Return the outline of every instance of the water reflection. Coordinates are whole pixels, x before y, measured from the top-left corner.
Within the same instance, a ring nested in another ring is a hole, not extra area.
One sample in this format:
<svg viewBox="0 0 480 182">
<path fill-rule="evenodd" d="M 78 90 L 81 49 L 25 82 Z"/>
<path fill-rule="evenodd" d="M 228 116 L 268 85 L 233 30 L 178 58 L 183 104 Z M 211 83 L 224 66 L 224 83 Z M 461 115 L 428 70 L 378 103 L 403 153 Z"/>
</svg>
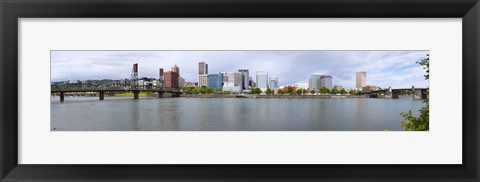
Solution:
<svg viewBox="0 0 480 182">
<path fill-rule="evenodd" d="M 289 131 L 381 131 L 385 129 L 394 130 L 402 130 L 400 122 L 401 118 L 398 113 L 404 111 L 412 110 L 415 114 L 423 105 L 422 100 L 402 99 L 240 99 L 224 98 L 206 99 L 184 98 L 142 99 L 136 100 L 129 98 L 108 98 L 103 101 L 98 101 L 98 98 L 80 97 L 78 98 L 68 98 L 64 103 L 60 103 L 57 98 L 52 98 L 51 111 L 51 127 L 58 131 L 142 131 L 146 130 L 161 131 Z"/>
</svg>

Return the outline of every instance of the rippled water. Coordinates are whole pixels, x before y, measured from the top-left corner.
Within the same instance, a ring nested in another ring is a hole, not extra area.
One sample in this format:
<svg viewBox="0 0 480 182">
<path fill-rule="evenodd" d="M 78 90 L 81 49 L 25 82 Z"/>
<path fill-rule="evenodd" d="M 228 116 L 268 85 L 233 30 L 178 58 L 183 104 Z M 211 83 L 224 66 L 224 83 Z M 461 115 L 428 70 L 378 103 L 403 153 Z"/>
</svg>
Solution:
<svg viewBox="0 0 480 182">
<path fill-rule="evenodd" d="M 99 101 L 97 97 L 66 97 L 64 103 L 60 103 L 58 97 L 51 97 L 51 131 L 169 131 L 173 130 L 190 131 L 378 131 L 386 129 L 391 130 L 402 130 L 400 122 L 401 118 L 398 112 L 412 110 L 415 114 L 424 104 L 422 100 L 402 99 L 378 99 L 366 98 L 344 99 L 264 99 L 232 98 L 142 98 L 137 100 L 127 97 L 106 97 L 104 101 Z"/>
</svg>

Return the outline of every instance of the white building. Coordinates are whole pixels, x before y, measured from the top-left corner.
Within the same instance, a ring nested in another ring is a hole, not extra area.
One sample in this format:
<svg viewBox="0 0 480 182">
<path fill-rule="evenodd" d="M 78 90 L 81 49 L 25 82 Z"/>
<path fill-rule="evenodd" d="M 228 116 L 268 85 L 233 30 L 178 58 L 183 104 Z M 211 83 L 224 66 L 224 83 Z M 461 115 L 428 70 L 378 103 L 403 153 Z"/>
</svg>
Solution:
<svg viewBox="0 0 480 182">
<path fill-rule="evenodd" d="M 366 72 L 362 72 L 364 71 L 360 72 L 356 72 L 356 87 L 358 90 L 362 90 L 362 88 L 366 86 Z"/>
<path fill-rule="evenodd" d="M 199 79 L 198 86 L 201 87 L 205 86 L 206 88 L 208 85 L 208 81 L 207 74 L 201 74 L 203 75 L 199 75 Z"/>
<path fill-rule="evenodd" d="M 228 91 L 234 93 L 240 93 L 242 91 L 242 87 L 238 85 L 234 85 L 236 84 L 232 82 L 226 82 L 222 88 L 223 91 Z"/>
<path fill-rule="evenodd" d="M 269 88 L 269 82 L 268 84 L 269 80 L 268 73 L 266 72 L 261 71 L 257 71 L 256 74 L 256 81 L 257 87 L 261 89 L 263 93 L 264 92 Z"/>
<path fill-rule="evenodd" d="M 308 89 L 309 88 L 309 84 L 307 83 L 295 83 L 294 85 L 296 89 Z"/>
</svg>

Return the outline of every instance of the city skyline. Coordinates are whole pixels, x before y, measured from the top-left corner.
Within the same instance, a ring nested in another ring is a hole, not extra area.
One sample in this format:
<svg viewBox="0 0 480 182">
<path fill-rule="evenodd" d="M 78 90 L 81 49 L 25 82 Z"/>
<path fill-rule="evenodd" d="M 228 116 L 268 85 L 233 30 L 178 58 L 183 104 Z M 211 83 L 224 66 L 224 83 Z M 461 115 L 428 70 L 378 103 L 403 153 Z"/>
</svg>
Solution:
<svg viewBox="0 0 480 182">
<path fill-rule="evenodd" d="M 311 74 L 331 75 L 333 79 L 333 85 L 340 85 L 347 88 L 355 88 L 356 79 L 356 72 L 363 71 L 368 72 L 367 85 L 374 85 L 384 87 L 410 87 L 414 85 L 418 87 L 428 87 L 428 82 L 423 78 L 424 70 L 416 62 L 426 57 L 429 51 L 51 51 L 51 81 L 109 79 L 122 79 L 130 77 L 130 71 L 132 63 L 139 63 L 139 77 L 145 77 L 158 78 L 158 68 L 168 69 L 176 65 L 182 71 L 181 76 L 188 82 L 198 82 L 198 62 L 208 62 L 208 72 L 217 74 L 221 72 L 237 72 L 242 69 L 248 69 L 251 75 L 259 70 L 278 77 L 278 85 L 293 85 L 297 83 L 309 83 Z"/>
</svg>

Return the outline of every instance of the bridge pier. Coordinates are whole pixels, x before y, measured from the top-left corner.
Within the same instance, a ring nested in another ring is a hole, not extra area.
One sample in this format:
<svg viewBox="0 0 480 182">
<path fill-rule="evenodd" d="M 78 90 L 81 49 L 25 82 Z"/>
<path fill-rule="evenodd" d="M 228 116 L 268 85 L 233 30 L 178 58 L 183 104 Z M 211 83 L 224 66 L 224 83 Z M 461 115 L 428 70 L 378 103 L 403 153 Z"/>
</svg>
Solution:
<svg viewBox="0 0 480 182">
<path fill-rule="evenodd" d="M 134 99 L 139 99 L 139 95 L 140 91 L 136 90 L 138 91 L 133 91 L 134 97 Z"/>
<path fill-rule="evenodd" d="M 158 98 L 163 98 L 164 96 L 164 92 L 158 92 Z"/>
<path fill-rule="evenodd" d="M 64 92 L 60 92 L 60 102 L 64 102 L 64 96 L 65 96 Z"/>
<path fill-rule="evenodd" d="M 99 100 L 104 100 L 104 96 L 105 92 L 104 91 L 100 91 L 99 94 Z"/>
</svg>

